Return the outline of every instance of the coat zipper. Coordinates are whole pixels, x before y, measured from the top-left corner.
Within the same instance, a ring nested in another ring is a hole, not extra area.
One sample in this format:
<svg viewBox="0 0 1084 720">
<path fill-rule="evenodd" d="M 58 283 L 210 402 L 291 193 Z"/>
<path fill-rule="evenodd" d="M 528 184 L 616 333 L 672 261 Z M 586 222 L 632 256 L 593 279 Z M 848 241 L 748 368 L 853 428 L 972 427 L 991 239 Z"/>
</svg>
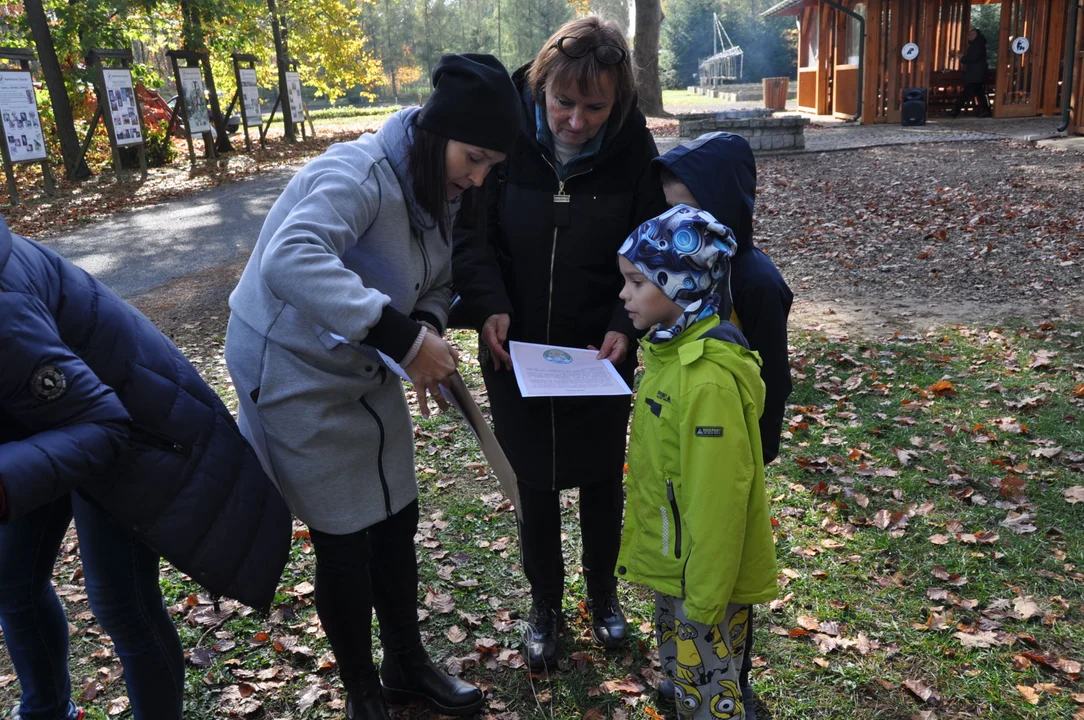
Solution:
<svg viewBox="0 0 1084 720">
<path fill-rule="evenodd" d="M 668 499 L 674 516 L 675 536 L 675 558 L 680 559 L 681 555 L 682 538 L 680 514 L 673 486 L 672 480 L 668 477 L 666 480 Z"/>
<path fill-rule="evenodd" d="M 431 269 L 427 249 L 425 245 L 425 241 L 424 232 L 419 231 L 412 227 L 412 234 L 419 246 L 422 255 L 423 263 L 423 282 L 421 286 L 423 289 L 428 287 Z"/>
<path fill-rule="evenodd" d="M 377 462 L 378 464 L 378 472 L 383 493 L 387 517 L 392 517 L 392 510 L 390 493 L 385 474 L 383 462 L 383 455 L 385 443 L 385 429 L 379 416 L 363 396 L 360 401 L 376 422 L 379 430 L 379 442 Z"/>
<path fill-rule="evenodd" d="M 555 223 L 551 249 L 551 261 L 549 273 L 548 302 L 546 332 L 546 343 L 550 344 L 553 292 L 556 249 L 559 230 Z M 552 479 L 552 490 L 557 492 L 556 433 L 555 406 L 553 399 L 549 400 L 551 417 Z M 556 169 L 543 154 L 543 160 L 551 167 L 559 184 L 558 192 L 554 197 L 554 203 L 571 203 L 571 198 L 565 191 L 566 182 L 575 177 L 583 176 L 591 172 L 590 168 L 584 172 L 561 180 Z"/>
<path fill-rule="evenodd" d="M 130 432 L 130 439 L 145 445 L 166 451 L 176 453 L 186 457 L 190 456 L 191 448 L 175 441 L 163 434 L 148 429 L 142 426 L 133 426 Z"/>
</svg>

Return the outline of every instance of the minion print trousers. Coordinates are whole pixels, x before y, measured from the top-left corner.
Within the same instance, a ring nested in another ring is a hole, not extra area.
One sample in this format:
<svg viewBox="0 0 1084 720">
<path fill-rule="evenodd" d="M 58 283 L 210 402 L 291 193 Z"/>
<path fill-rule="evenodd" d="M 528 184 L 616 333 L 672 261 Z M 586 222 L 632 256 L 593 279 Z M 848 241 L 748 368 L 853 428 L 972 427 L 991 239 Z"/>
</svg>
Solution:
<svg viewBox="0 0 1084 720">
<path fill-rule="evenodd" d="M 728 605 L 724 621 L 717 625 L 705 625 L 687 619 L 681 599 L 656 593 L 655 627 L 662 668 L 675 685 L 678 716 L 684 720 L 743 720 L 746 716 L 739 687 L 739 679 L 748 637 L 750 605 Z"/>
</svg>

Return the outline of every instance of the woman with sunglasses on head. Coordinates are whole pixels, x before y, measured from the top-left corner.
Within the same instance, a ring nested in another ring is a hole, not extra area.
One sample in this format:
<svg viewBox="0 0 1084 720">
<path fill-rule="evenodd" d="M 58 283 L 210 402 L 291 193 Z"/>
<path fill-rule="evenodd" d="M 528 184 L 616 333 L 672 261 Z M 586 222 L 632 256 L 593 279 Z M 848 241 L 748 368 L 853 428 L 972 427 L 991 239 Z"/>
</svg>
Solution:
<svg viewBox="0 0 1084 720">
<path fill-rule="evenodd" d="M 624 281 L 612 257 L 633 228 L 667 208 L 658 182 L 651 182 L 649 166 L 658 152 L 643 115 L 636 107 L 633 71 L 625 38 L 617 26 L 594 15 L 568 22 L 545 44 L 535 60 L 512 75 L 525 109 L 524 127 L 507 163 L 489 178 L 491 204 L 485 243 L 466 218 L 461 218 L 453 264 L 454 285 L 461 297 L 460 321 L 481 329 L 480 359 L 491 402 L 496 433 L 518 476 L 522 517 L 520 538 L 524 571 L 531 586 L 532 600 L 525 654 L 532 670 L 555 668 L 564 593 L 560 491 L 579 487 L 583 569 L 593 636 L 597 642 L 613 650 L 625 641 L 627 626 L 618 601 L 614 573 L 620 539 L 623 504 L 622 472 L 630 404 L 628 398 L 521 398 L 505 343 L 510 340 L 599 349 L 630 383 L 637 362 L 631 340 L 638 335 L 618 296 Z"/>
</svg>

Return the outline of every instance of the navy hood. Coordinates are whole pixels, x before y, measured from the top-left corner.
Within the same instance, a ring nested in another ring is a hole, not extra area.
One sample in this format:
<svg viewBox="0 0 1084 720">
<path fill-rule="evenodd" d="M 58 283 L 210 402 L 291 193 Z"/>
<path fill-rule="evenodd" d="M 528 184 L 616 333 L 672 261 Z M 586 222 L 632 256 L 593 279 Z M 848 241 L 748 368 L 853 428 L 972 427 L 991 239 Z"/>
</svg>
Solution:
<svg viewBox="0 0 1084 720">
<path fill-rule="evenodd" d="M 712 132 L 678 146 L 654 161 L 656 168 L 666 167 L 688 188 L 702 209 L 714 216 L 718 221 L 732 229 L 738 242 L 738 255 L 753 248 L 753 223 L 756 189 L 756 165 L 754 155 L 747 141 L 739 135 L 723 132 Z"/>
</svg>

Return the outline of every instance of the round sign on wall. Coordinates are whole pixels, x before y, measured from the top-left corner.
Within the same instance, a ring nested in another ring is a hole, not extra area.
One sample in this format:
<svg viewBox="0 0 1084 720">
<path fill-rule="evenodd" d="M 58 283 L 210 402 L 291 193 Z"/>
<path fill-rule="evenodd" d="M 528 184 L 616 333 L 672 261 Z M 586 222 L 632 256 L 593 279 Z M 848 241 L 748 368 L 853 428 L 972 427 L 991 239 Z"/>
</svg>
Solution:
<svg viewBox="0 0 1084 720">
<path fill-rule="evenodd" d="M 909 61 L 915 60 L 919 54 L 919 46 L 914 43 L 908 43 L 903 46 L 901 54 L 904 60 Z"/>
<path fill-rule="evenodd" d="M 1030 48 L 1030 41 L 1025 37 L 1017 37 L 1012 43 L 1012 49 L 1015 54 L 1022 55 L 1028 52 Z"/>
</svg>

